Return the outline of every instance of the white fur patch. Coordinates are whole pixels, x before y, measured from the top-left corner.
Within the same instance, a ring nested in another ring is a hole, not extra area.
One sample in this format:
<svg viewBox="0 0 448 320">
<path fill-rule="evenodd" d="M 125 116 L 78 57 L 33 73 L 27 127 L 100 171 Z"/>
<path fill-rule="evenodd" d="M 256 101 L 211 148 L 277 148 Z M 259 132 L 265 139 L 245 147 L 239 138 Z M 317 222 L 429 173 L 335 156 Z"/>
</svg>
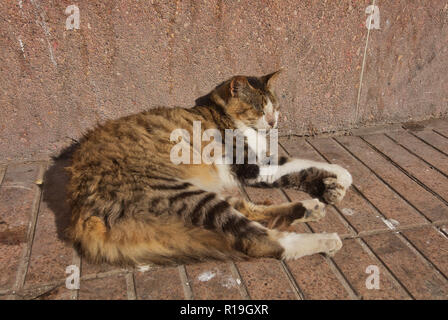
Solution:
<svg viewBox="0 0 448 320">
<path fill-rule="evenodd" d="M 265 167 L 260 168 L 260 181 L 265 182 L 271 183 L 277 180 L 281 177 L 288 174 L 295 172 L 299 172 L 306 169 L 314 167 L 318 169 L 324 170 L 332 173 L 336 175 L 338 181 L 344 188 L 348 188 L 352 183 L 352 178 L 349 172 L 345 169 L 335 164 L 331 164 L 309 160 L 295 159 L 281 166 L 277 166 Z"/>
<path fill-rule="evenodd" d="M 267 144 L 267 140 L 266 135 L 261 133 L 261 132 L 248 127 L 245 127 L 240 129 L 247 140 L 248 146 L 256 153 L 257 157 L 257 159 L 262 159 L 266 156 Z"/>
<path fill-rule="evenodd" d="M 282 237 L 277 240 L 284 249 L 283 258 L 287 260 L 297 259 L 304 256 L 322 252 L 332 254 L 342 247 L 342 243 L 339 237 L 336 233 L 326 234 L 308 234 L 286 233 Z"/>
<path fill-rule="evenodd" d="M 216 166 L 218 170 L 218 174 L 221 184 L 222 188 L 230 188 L 237 187 L 238 183 L 231 171 L 230 165 L 226 165 L 222 164 L 224 165 L 216 165 Z"/>
<path fill-rule="evenodd" d="M 273 113 L 274 110 L 273 105 L 269 98 L 267 98 L 267 103 L 265 107 L 265 112 L 270 114 Z"/>
<path fill-rule="evenodd" d="M 276 128 L 278 124 L 279 112 L 274 110 L 274 107 L 270 99 L 267 96 L 267 102 L 265 106 L 264 107 L 265 115 L 262 117 L 261 122 L 262 122 L 260 127 L 267 128 L 271 128 L 271 127 L 266 119 L 266 115 L 269 115 L 269 118 L 272 119 L 271 117 L 273 116 L 275 120 L 274 124 L 272 127 L 272 128 Z"/>
</svg>

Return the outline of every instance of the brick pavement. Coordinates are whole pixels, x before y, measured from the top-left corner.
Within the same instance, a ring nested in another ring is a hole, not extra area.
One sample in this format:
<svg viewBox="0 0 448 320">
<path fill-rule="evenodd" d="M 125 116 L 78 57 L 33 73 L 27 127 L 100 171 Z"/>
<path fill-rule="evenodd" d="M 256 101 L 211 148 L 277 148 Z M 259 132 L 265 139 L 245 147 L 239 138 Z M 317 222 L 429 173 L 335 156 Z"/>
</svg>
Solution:
<svg viewBox="0 0 448 320">
<path fill-rule="evenodd" d="M 354 183 L 344 200 L 336 206 L 327 206 L 327 216 L 321 221 L 290 227 L 301 232 L 338 232 L 343 239 L 344 247 L 333 257 L 316 255 L 286 262 L 270 259 L 263 259 L 241 262 L 212 262 L 174 267 L 151 267 L 144 269 L 122 269 L 107 265 L 92 265 L 83 260 L 64 240 L 63 231 L 67 223 L 68 209 L 65 203 L 64 186 L 66 178 L 63 168 L 68 161 L 37 161 L 0 163 L 0 299 L 282 299 L 448 299 L 448 121 L 438 120 L 420 125 L 393 126 L 388 129 L 354 130 L 352 136 L 300 137 L 283 137 L 280 142 L 282 152 L 295 156 L 344 165 L 353 175 Z M 291 190 L 246 188 L 247 196 L 254 201 L 270 200 L 274 203 L 309 198 L 306 194 Z M 69 264 L 80 267 L 81 277 L 80 290 L 66 289 L 66 268 Z M 379 271 L 379 289 L 366 286 L 369 275 L 365 270 L 370 266 Z"/>
</svg>

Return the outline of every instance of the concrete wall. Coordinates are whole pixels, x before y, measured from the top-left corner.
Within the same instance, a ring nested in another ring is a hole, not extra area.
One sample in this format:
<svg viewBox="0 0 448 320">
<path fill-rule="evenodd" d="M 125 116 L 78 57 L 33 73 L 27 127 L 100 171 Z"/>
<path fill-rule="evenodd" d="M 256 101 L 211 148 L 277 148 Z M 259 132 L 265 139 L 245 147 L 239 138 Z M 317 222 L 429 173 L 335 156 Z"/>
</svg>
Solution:
<svg viewBox="0 0 448 320">
<path fill-rule="evenodd" d="M 380 29 L 366 29 L 367 8 L 374 0 L 332 1 L 195 0 L 183 1 L 134 0 L 106 1 L 8 0 L 0 2 L 0 160 L 39 158 L 58 151 L 73 138 L 78 138 L 85 129 L 104 119 L 118 117 L 159 105 L 192 107 L 195 99 L 205 94 L 217 84 L 235 74 L 261 75 L 282 67 L 286 69 L 277 86 L 283 109 L 280 126 L 282 134 L 303 134 L 345 129 L 367 124 L 418 120 L 447 115 L 448 108 L 448 0 L 400 1 L 375 0 L 380 12 Z M 80 12 L 80 29 L 66 30 L 66 7 L 76 4 Z"/>
</svg>

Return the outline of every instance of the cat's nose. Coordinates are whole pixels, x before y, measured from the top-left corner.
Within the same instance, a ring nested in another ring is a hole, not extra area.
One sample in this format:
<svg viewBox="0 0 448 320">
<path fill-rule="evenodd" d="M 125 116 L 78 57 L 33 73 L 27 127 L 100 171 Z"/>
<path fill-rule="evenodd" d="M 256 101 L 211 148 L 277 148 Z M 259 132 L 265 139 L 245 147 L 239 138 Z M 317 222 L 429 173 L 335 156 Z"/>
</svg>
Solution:
<svg viewBox="0 0 448 320">
<path fill-rule="evenodd" d="M 268 120 L 268 124 L 272 129 L 275 125 L 275 120 L 270 120 L 269 122 Z"/>
</svg>

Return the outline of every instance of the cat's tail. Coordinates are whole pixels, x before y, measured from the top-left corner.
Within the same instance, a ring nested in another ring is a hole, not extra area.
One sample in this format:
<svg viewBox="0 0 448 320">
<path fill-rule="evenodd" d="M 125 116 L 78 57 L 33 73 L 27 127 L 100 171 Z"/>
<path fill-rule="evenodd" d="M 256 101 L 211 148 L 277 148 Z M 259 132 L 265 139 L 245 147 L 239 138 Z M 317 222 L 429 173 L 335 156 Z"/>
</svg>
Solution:
<svg viewBox="0 0 448 320">
<path fill-rule="evenodd" d="M 158 222 L 151 224 L 139 221 L 133 221 L 121 222 L 108 229 L 99 217 L 90 217 L 81 225 L 68 232 L 77 234 L 71 237 L 76 247 L 85 258 L 94 263 L 108 263 L 122 265 L 138 265 L 151 263 L 164 265 L 182 263 L 189 263 L 209 259 L 223 260 L 230 259 L 243 259 L 247 256 L 233 248 L 224 236 L 202 228 L 184 226 L 181 221 L 173 219 L 167 220 L 163 223 Z"/>
</svg>

